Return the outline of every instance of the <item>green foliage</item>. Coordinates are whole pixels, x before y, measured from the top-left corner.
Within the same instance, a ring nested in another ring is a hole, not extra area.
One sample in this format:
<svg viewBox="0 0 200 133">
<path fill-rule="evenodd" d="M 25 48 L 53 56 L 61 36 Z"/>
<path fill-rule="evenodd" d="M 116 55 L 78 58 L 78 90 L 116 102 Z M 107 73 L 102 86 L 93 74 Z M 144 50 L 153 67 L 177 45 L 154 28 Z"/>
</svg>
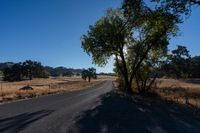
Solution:
<svg viewBox="0 0 200 133">
<path fill-rule="evenodd" d="M 194 78 L 200 78 L 200 56 L 196 56 L 191 59 L 191 65 L 192 63 L 191 68 L 191 77 Z"/>
<path fill-rule="evenodd" d="M 75 74 L 71 71 L 65 71 L 67 72 L 63 73 L 63 76 L 67 76 L 70 77 L 74 75 Z"/>
<path fill-rule="evenodd" d="M 148 7 L 144 0 L 124 0 L 123 4 L 121 9 L 109 9 L 106 15 L 99 20 L 92 26 L 91 25 L 87 34 L 82 36 L 82 47 L 86 53 L 92 56 L 93 62 L 94 63 L 100 66 L 105 65 L 110 57 L 115 56 L 115 71 L 119 78 L 123 80 L 124 90 L 128 92 L 131 92 L 132 83 L 133 79 L 140 84 L 137 84 L 138 90 L 141 89 L 145 90 L 146 86 L 151 86 L 152 81 L 148 80 L 152 78 L 152 73 L 154 73 L 158 66 L 157 62 L 166 55 L 169 42 L 170 38 L 176 36 L 178 29 L 178 24 L 182 22 L 182 15 L 189 13 L 188 2 L 185 3 L 181 1 L 155 0 L 151 0 L 155 3 Z M 170 5 L 173 3 L 174 5 Z"/>
<path fill-rule="evenodd" d="M 173 50 L 171 54 L 168 55 L 168 58 L 166 62 L 164 63 L 163 68 L 168 75 L 168 76 L 172 76 L 175 75 L 177 79 L 182 78 L 186 78 L 190 77 L 191 73 L 191 57 L 189 53 L 189 52 L 185 46 L 181 46 L 179 45 L 178 44 L 177 49 Z"/>
<path fill-rule="evenodd" d="M 1 70 L 0 72 L 0 76 L 3 76 L 3 72 Z"/>
<path fill-rule="evenodd" d="M 3 72 L 4 74 L 4 80 L 7 81 L 12 81 L 10 82 L 15 81 L 21 81 L 22 79 L 22 64 L 21 63 L 17 63 L 15 64 L 11 67 L 9 67 L 5 68 Z"/>
<path fill-rule="evenodd" d="M 49 78 L 50 77 L 50 73 L 47 71 L 43 69 L 43 70 L 38 73 L 37 74 L 35 77 L 40 78 Z"/>
<path fill-rule="evenodd" d="M 87 78 L 89 83 L 93 77 L 94 80 L 95 79 L 97 78 L 96 69 L 94 68 L 88 68 L 87 70 L 85 69 L 83 70 L 81 75 L 82 77 L 82 79 L 87 80 Z"/>
<path fill-rule="evenodd" d="M 114 10 L 109 10 L 105 17 L 101 18 L 94 26 L 90 26 L 90 30 L 89 30 L 87 35 L 83 35 L 82 40 L 82 46 L 87 53 L 92 55 L 94 63 L 100 65 L 106 64 L 109 58 L 114 55 L 116 59 L 116 70 L 121 77 L 123 78 L 125 87 L 130 92 L 133 78 L 134 78 L 136 73 L 140 68 L 141 64 L 148 59 L 148 55 L 154 51 L 167 51 L 167 47 L 170 36 L 176 35 L 177 27 L 177 19 L 174 15 L 164 11 L 160 9 L 152 10 L 145 6 L 144 2 L 134 0 L 133 2 L 125 1 L 123 8 L 123 12 L 118 9 Z"/>
<path fill-rule="evenodd" d="M 17 63 L 11 66 L 6 67 L 3 72 L 4 74 L 4 80 L 7 81 L 20 81 L 24 79 L 25 78 L 29 78 L 31 81 L 33 77 L 38 78 L 48 78 L 49 76 L 49 74 L 44 68 L 41 64 L 42 63 L 34 61 L 28 60 L 22 63 Z"/>
<path fill-rule="evenodd" d="M 178 16 L 180 22 L 181 20 L 182 22 L 182 18 L 184 15 L 188 15 L 186 16 L 190 15 L 191 11 L 191 7 L 194 5 L 200 5 L 200 1 L 198 0 L 151 0 L 151 1 L 156 3 L 157 7 L 157 8 L 161 8 L 169 12 L 170 12 L 175 15 Z"/>
<path fill-rule="evenodd" d="M 125 19 L 121 13 L 120 10 L 116 9 L 116 10 L 109 9 L 105 17 L 103 17 L 94 24 L 96 25 L 90 26 L 88 33 L 86 34 L 88 35 L 83 35 L 81 39 L 82 41 L 82 48 L 90 55 L 92 55 L 93 63 L 97 64 L 100 66 L 105 65 L 111 56 L 119 53 L 119 48 L 123 46 L 126 40 L 130 35 L 130 30 L 126 29 L 124 29 L 122 30 L 124 24 L 126 20 Z"/>
<path fill-rule="evenodd" d="M 158 75 L 158 72 L 157 72 L 159 69 L 160 63 L 163 57 L 165 57 L 166 51 L 163 49 L 159 49 L 161 50 L 154 50 L 150 52 L 149 52 L 148 56 L 148 60 L 143 61 L 140 66 L 140 67 L 136 73 L 134 80 L 135 82 L 135 90 L 137 90 L 140 94 L 144 94 L 150 91 L 152 87 L 155 83 L 154 83 Z"/>
<path fill-rule="evenodd" d="M 23 61 L 22 67 L 23 71 L 23 75 L 31 80 L 32 80 L 33 77 L 40 78 L 47 78 L 48 76 L 47 72 L 45 72 L 45 70 L 43 66 L 42 66 L 40 62 L 33 61 L 29 60 L 28 60 L 24 62 Z"/>
<path fill-rule="evenodd" d="M 164 71 L 166 76 L 170 77 L 177 78 L 177 79 L 182 78 L 200 78 L 200 58 L 199 56 L 191 57 L 189 53 L 189 52 L 185 46 L 182 46 L 178 45 L 177 48 L 178 49 L 172 50 L 171 54 L 169 54 L 167 59 L 162 63 L 161 67 L 162 71 Z"/>
</svg>

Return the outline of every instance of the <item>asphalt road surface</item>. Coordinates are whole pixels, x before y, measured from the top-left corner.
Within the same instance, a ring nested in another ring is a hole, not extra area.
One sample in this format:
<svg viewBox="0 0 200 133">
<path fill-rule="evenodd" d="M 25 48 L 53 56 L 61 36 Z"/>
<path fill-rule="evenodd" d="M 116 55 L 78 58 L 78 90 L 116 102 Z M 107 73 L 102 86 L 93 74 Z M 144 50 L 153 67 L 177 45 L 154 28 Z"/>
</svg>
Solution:
<svg viewBox="0 0 200 133">
<path fill-rule="evenodd" d="M 17 132 L 24 133 L 66 133 L 67 129 L 74 121 L 74 117 L 80 114 L 81 112 L 91 108 L 95 105 L 99 98 L 99 96 L 103 94 L 112 90 L 112 81 L 105 81 L 100 85 L 94 88 L 87 89 L 79 91 L 73 92 L 54 95 L 45 96 L 33 99 L 20 101 L 6 104 L 0 105 L 0 133 L 19 133 Z"/>
</svg>

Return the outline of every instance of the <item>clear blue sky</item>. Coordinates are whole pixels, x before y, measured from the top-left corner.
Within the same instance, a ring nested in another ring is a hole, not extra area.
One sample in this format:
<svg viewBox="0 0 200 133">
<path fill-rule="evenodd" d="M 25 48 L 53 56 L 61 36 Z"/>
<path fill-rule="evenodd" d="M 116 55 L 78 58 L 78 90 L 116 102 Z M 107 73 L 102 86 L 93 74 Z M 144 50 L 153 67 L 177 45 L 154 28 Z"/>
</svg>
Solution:
<svg viewBox="0 0 200 133">
<path fill-rule="evenodd" d="M 23 61 L 29 59 L 40 61 L 43 65 L 47 65 L 55 67 L 60 66 L 79 68 L 85 68 L 93 66 L 91 62 L 91 58 L 85 53 L 81 47 L 80 37 L 87 32 L 89 25 L 96 23 L 94 22 L 104 15 L 106 9 L 112 7 L 120 7 L 121 0 L 51 0 L 0 0 L 0 62 L 12 61 L 15 62 Z M 178 44 L 186 45 L 191 52 L 192 55 L 199 55 L 200 45 L 200 8 L 194 8 L 192 15 L 181 27 L 181 36 L 171 40 L 170 49 L 174 48 Z M 105 68 L 97 68 L 98 72 L 102 71 L 107 72 L 112 72 L 112 60 Z"/>
</svg>

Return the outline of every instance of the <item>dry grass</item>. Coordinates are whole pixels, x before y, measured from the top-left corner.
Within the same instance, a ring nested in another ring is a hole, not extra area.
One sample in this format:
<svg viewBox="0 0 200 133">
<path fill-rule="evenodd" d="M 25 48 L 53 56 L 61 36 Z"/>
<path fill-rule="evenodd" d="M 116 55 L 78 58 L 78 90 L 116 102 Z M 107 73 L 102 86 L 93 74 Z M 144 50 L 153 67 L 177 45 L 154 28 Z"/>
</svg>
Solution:
<svg viewBox="0 0 200 133">
<path fill-rule="evenodd" d="M 90 83 L 82 80 L 80 77 L 62 77 L 58 78 L 40 79 L 35 79 L 31 81 L 11 82 L 5 82 L 1 81 L 0 84 L 0 102 L 2 102 L 14 100 L 19 99 L 30 98 L 42 95 L 52 94 L 55 93 L 59 93 L 69 91 L 74 91 L 87 88 L 90 87 L 92 87 L 100 83 L 105 80 L 110 80 L 114 79 L 110 77 L 101 76 L 96 80 L 92 80 Z M 32 90 L 18 90 L 21 88 L 28 85 L 30 86 L 34 89 Z"/>
<path fill-rule="evenodd" d="M 198 79 L 183 80 L 165 79 L 158 79 L 156 89 L 153 90 L 163 98 L 169 100 L 170 100 L 183 104 L 188 104 L 192 106 L 200 108 L 200 80 Z"/>
</svg>

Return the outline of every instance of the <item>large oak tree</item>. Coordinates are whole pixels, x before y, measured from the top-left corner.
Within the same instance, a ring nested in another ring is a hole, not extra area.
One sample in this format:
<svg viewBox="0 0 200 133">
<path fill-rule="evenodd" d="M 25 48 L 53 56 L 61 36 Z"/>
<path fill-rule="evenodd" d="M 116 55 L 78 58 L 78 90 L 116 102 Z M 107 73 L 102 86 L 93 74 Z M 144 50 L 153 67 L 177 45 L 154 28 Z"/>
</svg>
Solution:
<svg viewBox="0 0 200 133">
<path fill-rule="evenodd" d="M 90 26 L 89 30 L 87 34 L 82 36 L 82 47 L 88 54 L 92 56 L 93 63 L 97 64 L 101 66 L 105 65 L 111 57 L 115 57 L 116 62 L 115 65 L 117 67 L 117 71 L 122 78 L 124 83 L 124 89 L 129 92 L 131 92 L 133 79 L 136 78 L 137 73 L 144 67 L 145 62 L 153 61 L 149 56 L 157 51 L 158 51 L 164 55 L 166 53 L 170 38 L 174 35 L 175 37 L 178 30 L 178 24 L 183 22 L 183 16 L 189 14 L 191 10 L 190 5 L 199 4 L 199 0 L 179 0 L 175 1 L 171 0 L 154 0 L 148 1 L 153 3 L 150 7 L 142 0 L 124 0 L 123 4 L 121 9 L 114 9 L 116 10 L 109 9 L 106 15 L 96 22 L 94 25 Z M 157 58 L 155 62 L 159 59 Z"/>
</svg>

